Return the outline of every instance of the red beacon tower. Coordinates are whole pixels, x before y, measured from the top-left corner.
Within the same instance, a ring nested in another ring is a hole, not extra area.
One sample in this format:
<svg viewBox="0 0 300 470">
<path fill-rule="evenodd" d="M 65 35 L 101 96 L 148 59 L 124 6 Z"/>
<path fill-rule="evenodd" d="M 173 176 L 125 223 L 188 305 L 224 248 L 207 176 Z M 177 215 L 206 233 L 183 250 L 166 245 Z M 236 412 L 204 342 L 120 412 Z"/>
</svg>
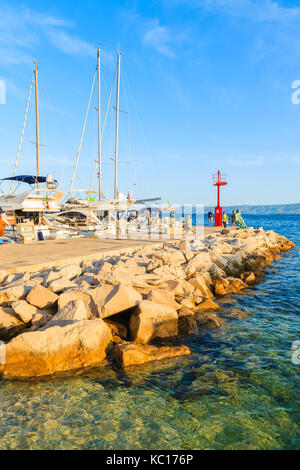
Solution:
<svg viewBox="0 0 300 470">
<path fill-rule="evenodd" d="M 218 173 L 213 175 L 213 185 L 218 187 L 217 194 L 217 205 L 215 209 L 215 226 L 222 226 L 222 208 L 220 205 L 220 187 L 223 186 L 227 185 L 227 177 L 225 174 L 221 174 L 219 170 Z"/>
</svg>

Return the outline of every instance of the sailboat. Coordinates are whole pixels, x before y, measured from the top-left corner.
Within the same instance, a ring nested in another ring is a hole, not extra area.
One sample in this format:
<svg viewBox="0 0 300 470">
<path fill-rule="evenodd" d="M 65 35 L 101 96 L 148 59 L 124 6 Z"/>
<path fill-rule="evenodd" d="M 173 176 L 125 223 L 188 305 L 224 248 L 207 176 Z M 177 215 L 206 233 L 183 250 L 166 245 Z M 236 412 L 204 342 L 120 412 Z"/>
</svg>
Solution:
<svg viewBox="0 0 300 470">
<path fill-rule="evenodd" d="M 7 194 L 1 188 L 0 199 L 1 216 L 6 224 L 5 235 L 17 240 L 22 232 L 22 224 L 32 224 L 32 240 L 52 238 L 54 232 L 58 232 L 54 226 L 52 231 L 51 228 L 52 224 L 45 214 L 47 212 L 58 212 L 64 195 L 63 191 L 57 190 L 57 182 L 52 175 L 40 176 L 40 152 L 39 129 L 39 105 L 38 82 L 38 64 L 34 62 L 33 78 L 31 83 L 25 115 L 14 171 L 12 176 L 3 178 L 0 182 L 10 181 L 10 188 Z M 35 94 L 36 146 L 36 175 L 16 175 L 27 117 L 31 94 L 33 84 L 34 82 Z M 31 188 L 18 192 L 19 188 L 25 184 Z M 18 186 L 14 188 L 14 183 Z"/>
<path fill-rule="evenodd" d="M 149 202 L 156 202 L 162 199 L 158 198 L 145 199 L 137 201 L 125 196 L 118 191 L 118 151 L 119 129 L 119 114 L 120 110 L 119 106 L 120 96 L 120 76 L 121 52 L 118 52 L 117 67 L 116 106 L 114 158 L 114 195 L 113 199 L 105 199 L 102 190 L 101 146 L 102 142 L 103 129 L 101 130 L 100 86 L 100 55 L 101 49 L 97 48 L 97 65 L 94 77 L 81 137 L 69 190 L 67 201 L 61 205 L 62 212 L 55 217 L 56 223 L 62 223 L 65 228 L 78 228 L 82 236 L 100 236 L 114 235 L 124 233 L 129 229 L 137 230 L 137 224 L 129 224 L 128 220 L 133 217 L 127 213 L 136 204 L 142 205 Z M 98 152 L 96 164 L 98 168 L 98 191 L 92 191 L 91 188 L 76 190 L 72 188 L 74 183 L 88 115 L 95 82 L 96 73 L 97 71 L 98 95 Z M 79 193 L 87 195 L 85 199 L 72 197 L 72 193 Z M 98 192 L 98 197 L 94 198 Z"/>
</svg>

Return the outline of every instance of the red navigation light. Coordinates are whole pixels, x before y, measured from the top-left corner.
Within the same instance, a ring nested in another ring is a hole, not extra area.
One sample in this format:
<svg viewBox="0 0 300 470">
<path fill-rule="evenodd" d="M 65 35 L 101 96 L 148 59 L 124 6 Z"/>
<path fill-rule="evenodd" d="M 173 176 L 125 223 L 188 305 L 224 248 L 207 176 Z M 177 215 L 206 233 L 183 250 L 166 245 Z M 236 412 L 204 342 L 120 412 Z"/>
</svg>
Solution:
<svg viewBox="0 0 300 470">
<path fill-rule="evenodd" d="M 222 226 L 222 208 L 220 205 L 220 187 L 228 184 L 227 181 L 227 175 L 225 174 L 221 174 L 219 170 L 218 172 L 219 173 L 211 175 L 213 176 L 213 185 L 218 187 L 217 198 L 217 206 L 215 209 L 215 226 Z"/>
</svg>

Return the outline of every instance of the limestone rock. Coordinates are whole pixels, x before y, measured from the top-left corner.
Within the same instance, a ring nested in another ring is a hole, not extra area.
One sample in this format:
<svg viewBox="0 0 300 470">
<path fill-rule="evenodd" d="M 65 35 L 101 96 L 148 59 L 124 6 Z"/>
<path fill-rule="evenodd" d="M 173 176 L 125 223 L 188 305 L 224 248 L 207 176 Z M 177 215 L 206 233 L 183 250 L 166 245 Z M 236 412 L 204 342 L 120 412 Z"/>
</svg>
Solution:
<svg viewBox="0 0 300 470">
<path fill-rule="evenodd" d="M 179 319 L 183 317 L 188 316 L 190 317 L 195 315 L 195 309 L 191 309 L 186 307 L 183 308 L 178 311 L 178 317 Z"/>
<path fill-rule="evenodd" d="M 186 259 L 182 251 L 178 250 L 167 250 L 169 251 L 165 251 L 154 253 L 153 255 L 153 259 L 157 259 L 162 261 L 164 264 L 173 265 L 180 265 L 185 263 Z"/>
<path fill-rule="evenodd" d="M 13 309 L 6 307 L 0 307 L 0 340 L 7 340 L 16 334 L 24 329 L 25 327 L 24 323 L 18 319 L 14 313 Z"/>
<path fill-rule="evenodd" d="M 227 280 L 229 283 L 229 292 L 232 293 L 239 293 L 248 286 L 245 284 L 241 279 L 232 277 L 228 277 Z"/>
<path fill-rule="evenodd" d="M 71 301 L 80 300 L 84 302 L 88 315 L 89 320 L 98 316 L 98 310 L 90 294 L 94 290 L 88 290 L 82 289 L 76 288 L 78 289 L 72 289 L 68 290 L 60 295 L 58 301 L 58 308 L 61 309 L 68 303 Z"/>
<path fill-rule="evenodd" d="M 25 283 L 21 282 L 18 281 L 18 282 L 11 285 L 7 287 L 1 287 L 0 290 L 0 304 L 6 303 L 9 302 L 14 302 L 25 298 L 29 291 L 35 286 L 35 282 L 33 282 L 29 281 Z"/>
<path fill-rule="evenodd" d="M 43 309 L 51 307 L 57 302 L 58 298 L 58 296 L 54 293 L 48 289 L 40 285 L 36 285 L 36 286 L 32 288 L 26 298 L 27 302 L 39 308 L 39 309 Z"/>
<path fill-rule="evenodd" d="M 221 319 L 214 313 L 208 312 L 206 313 L 197 313 L 196 316 L 197 322 L 199 327 L 204 328 L 215 328 L 220 327 L 222 326 Z"/>
<path fill-rule="evenodd" d="M 48 284 L 48 289 L 55 293 L 60 292 L 62 292 L 68 289 L 75 288 L 77 287 L 77 283 L 74 282 L 65 277 L 61 277 L 55 280 L 54 280 Z"/>
<path fill-rule="evenodd" d="M 197 306 L 197 312 L 204 312 L 206 311 L 219 309 L 220 307 L 217 303 L 210 299 L 207 299 L 205 300 Z"/>
<path fill-rule="evenodd" d="M 95 320 L 86 320 L 78 321 L 64 327 L 54 326 L 43 331 L 38 331 L 21 334 L 9 342 L 6 346 L 6 359 L 5 364 L 0 365 L 0 373 L 4 377 L 19 377 L 25 378 L 42 376 L 79 369 L 85 367 L 99 364 L 106 356 L 106 352 L 112 340 L 112 336 L 109 327 L 100 319 Z"/>
<path fill-rule="evenodd" d="M 176 310 L 169 306 L 155 303 L 148 300 L 143 300 L 130 316 L 130 332 L 133 339 L 139 343 L 146 343 L 156 337 L 164 338 L 165 337 L 172 337 L 178 335 L 178 316 Z"/>
<path fill-rule="evenodd" d="M 22 321 L 22 322 L 27 323 L 31 321 L 33 317 L 37 312 L 37 307 L 34 306 L 29 304 L 29 303 L 24 300 L 20 300 L 20 301 L 15 302 L 11 305 L 14 311 Z"/>
<path fill-rule="evenodd" d="M 174 292 L 166 290 L 153 290 L 153 289 L 148 293 L 147 298 L 147 300 L 152 301 L 159 304 L 168 305 L 176 309 L 178 311 L 181 307 L 179 303 L 175 301 L 175 296 Z"/>
<path fill-rule="evenodd" d="M 76 277 L 80 276 L 82 272 L 82 268 L 77 264 L 72 264 L 74 265 L 70 265 L 63 267 L 65 268 L 59 269 L 60 278 L 61 277 L 66 278 L 70 280 L 74 279 Z"/>
<path fill-rule="evenodd" d="M 143 364 L 143 363 L 157 360 L 161 360 L 167 358 L 175 357 L 192 354 L 191 353 L 188 347 L 183 345 L 174 347 L 158 347 L 150 345 L 145 345 L 133 343 L 126 342 L 122 342 L 115 345 L 114 352 L 115 361 L 119 367 L 125 367 L 133 365 Z"/>
<path fill-rule="evenodd" d="M 166 288 L 174 292 L 175 296 L 180 296 L 185 294 L 186 292 L 193 293 L 195 289 L 193 285 L 184 279 L 179 279 L 181 280 L 170 280 L 166 281 Z"/>
<path fill-rule="evenodd" d="M 196 319 L 192 316 L 184 316 L 180 318 L 179 317 L 178 324 L 179 334 L 184 335 L 189 335 L 196 334 L 198 331 L 198 327 Z"/>
<path fill-rule="evenodd" d="M 74 283 L 78 286 L 91 286 L 99 284 L 99 281 L 94 274 L 91 273 L 87 274 L 84 274 L 74 279 L 73 282 Z"/>
<path fill-rule="evenodd" d="M 209 298 L 213 297 L 213 295 L 207 283 L 205 276 L 201 275 L 198 275 L 194 277 L 190 279 L 189 278 L 189 283 L 193 285 L 195 289 L 199 290 L 203 297 L 204 296 Z"/>
<path fill-rule="evenodd" d="M 37 310 L 37 313 L 34 314 L 31 321 L 31 326 L 28 331 L 35 331 L 41 328 L 47 324 L 51 319 L 53 316 L 53 312 L 50 310 Z"/>
<path fill-rule="evenodd" d="M 50 320 L 45 326 L 44 329 L 54 326 L 65 326 L 74 322 L 88 319 L 88 313 L 85 305 L 82 300 L 72 300 L 66 304 L 60 309 L 58 311 Z"/>
<path fill-rule="evenodd" d="M 116 342 L 123 340 L 121 339 L 126 340 L 127 338 L 128 333 L 127 328 L 126 326 L 118 322 L 113 321 L 109 320 L 104 320 L 110 329 L 112 333 L 113 339 Z"/>
<path fill-rule="evenodd" d="M 247 284 L 251 284 L 255 283 L 256 279 L 254 274 L 253 272 L 251 273 L 247 275 L 246 275 L 244 279 Z"/>
<path fill-rule="evenodd" d="M 103 286 L 90 290 L 91 296 L 97 308 L 99 317 L 104 318 L 114 315 L 123 311 L 134 307 L 138 305 L 142 300 L 142 295 L 138 292 L 131 286 L 121 284 L 116 286 Z"/>
<path fill-rule="evenodd" d="M 192 276 L 196 274 L 198 272 L 208 271 L 212 264 L 212 262 L 209 254 L 207 250 L 199 253 L 187 264 L 186 271 L 187 275 Z"/>
<path fill-rule="evenodd" d="M 160 280 L 172 280 L 185 279 L 186 275 L 184 271 L 181 266 L 171 265 L 165 265 L 158 268 L 154 269 L 153 273 L 157 275 L 162 279 Z"/>
<path fill-rule="evenodd" d="M 217 279 L 215 282 L 215 291 L 216 295 L 221 296 L 225 295 L 229 293 L 229 283 L 227 279 Z"/>
</svg>

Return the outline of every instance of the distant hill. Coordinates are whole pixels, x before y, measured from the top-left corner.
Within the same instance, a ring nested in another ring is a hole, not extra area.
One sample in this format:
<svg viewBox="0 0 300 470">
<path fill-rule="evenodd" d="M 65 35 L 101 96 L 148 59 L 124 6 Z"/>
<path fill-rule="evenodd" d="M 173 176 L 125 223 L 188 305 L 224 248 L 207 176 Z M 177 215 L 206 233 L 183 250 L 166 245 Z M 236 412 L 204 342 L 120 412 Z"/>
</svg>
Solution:
<svg viewBox="0 0 300 470">
<path fill-rule="evenodd" d="M 260 215 L 263 214 L 267 215 L 278 214 L 300 214 L 300 203 L 295 204 L 291 204 L 269 205 L 248 205 L 226 206 L 222 208 L 229 212 L 236 209 L 240 209 L 243 214 L 256 214 Z"/>
</svg>

